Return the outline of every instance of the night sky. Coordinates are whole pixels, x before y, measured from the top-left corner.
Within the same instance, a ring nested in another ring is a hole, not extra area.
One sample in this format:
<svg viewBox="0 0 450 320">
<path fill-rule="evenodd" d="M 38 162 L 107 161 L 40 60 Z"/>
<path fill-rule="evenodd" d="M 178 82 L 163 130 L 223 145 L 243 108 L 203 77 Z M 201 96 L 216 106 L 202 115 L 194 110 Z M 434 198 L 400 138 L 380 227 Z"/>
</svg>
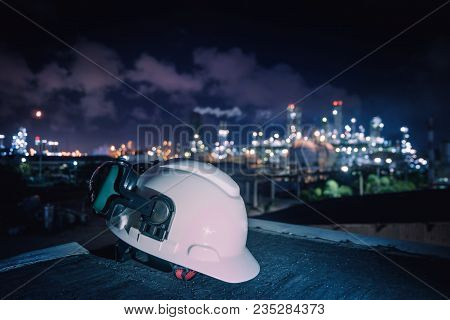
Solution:
<svg viewBox="0 0 450 320">
<path fill-rule="evenodd" d="M 359 59 L 446 1 L 345 1 L 333 2 L 311 1 L 271 2 L 267 5 L 249 1 L 230 2 L 194 1 L 179 3 L 175 1 L 107 1 L 7 1 L 8 3 L 188 123 L 193 109 L 218 108 L 223 110 L 221 119 L 208 114 L 203 121 L 212 124 L 224 119 L 229 123 L 263 123 Z M 96 67 L 1 3 L 0 5 L 0 133 L 10 136 L 21 126 L 26 126 L 31 135 L 60 140 L 65 148 L 89 152 L 103 144 L 117 144 L 135 138 L 137 124 L 177 124 L 177 120 Z M 335 99 L 344 99 L 344 119 L 356 116 L 367 128 L 370 118 L 378 115 L 384 120 L 386 136 L 396 138 L 402 124 L 410 127 L 412 140 L 422 151 L 426 146 L 427 118 L 434 117 L 437 141 L 449 139 L 450 67 L 450 8 L 449 4 L 299 104 L 302 109 L 304 121 L 318 123 L 323 115 L 331 117 L 330 102 Z M 42 109 L 46 117 L 38 121 L 31 116 L 36 107 Z M 284 114 L 272 121 L 282 123 L 286 119 Z"/>
</svg>

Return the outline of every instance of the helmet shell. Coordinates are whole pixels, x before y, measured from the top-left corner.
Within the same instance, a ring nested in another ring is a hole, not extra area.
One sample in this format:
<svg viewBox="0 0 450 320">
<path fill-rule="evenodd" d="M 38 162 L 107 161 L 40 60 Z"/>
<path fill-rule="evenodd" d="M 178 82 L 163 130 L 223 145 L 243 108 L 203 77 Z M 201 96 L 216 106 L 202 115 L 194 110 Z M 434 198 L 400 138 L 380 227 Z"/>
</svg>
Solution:
<svg viewBox="0 0 450 320">
<path fill-rule="evenodd" d="M 150 238 L 141 233 L 137 228 L 131 227 L 128 231 L 122 226 L 127 223 L 118 224 L 108 223 L 109 228 L 122 240 L 142 251 L 173 263 L 186 267 L 227 282 L 236 283 L 253 279 L 259 272 L 260 268 L 258 263 L 246 247 L 248 228 L 247 215 L 244 202 L 239 192 L 239 188 L 235 181 L 221 170 L 207 163 L 186 160 L 164 163 L 156 170 L 149 169 L 140 176 L 137 182 L 138 192 L 142 194 L 151 193 L 155 190 L 170 198 L 174 202 L 175 210 L 170 226 L 167 239 L 161 242 Z M 136 212 L 132 209 L 126 209 L 121 215 L 121 219 L 128 220 Z"/>
</svg>

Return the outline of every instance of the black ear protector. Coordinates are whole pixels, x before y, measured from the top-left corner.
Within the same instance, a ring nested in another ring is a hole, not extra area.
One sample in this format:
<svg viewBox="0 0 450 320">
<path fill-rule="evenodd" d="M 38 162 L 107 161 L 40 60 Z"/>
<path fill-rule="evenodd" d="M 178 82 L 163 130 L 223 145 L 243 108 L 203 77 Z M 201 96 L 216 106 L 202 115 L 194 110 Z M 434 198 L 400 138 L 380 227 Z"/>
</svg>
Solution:
<svg viewBox="0 0 450 320">
<path fill-rule="evenodd" d="M 141 233 L 159 241 L 166 239 L 168 234 L 173 215 L 175 211 L 175 207 L 173 201 L 165 195 L 159 194 L 159 195 L 152 197 L 150 207 L 151 207 L 151 211 L 141 215 L 141 223 L 139 229 Z"/>
<path fill-rule="evenodd" d="M 133 165 L 125 161 L 120 160 L 105 162 L 96 169 L 91 178 L 89 184 L 89 190 L 93 208 L 96 213 L 104 215 L 109 219 L 113 216 L 119 215 L 126 208 L 134 209 L 140 213 L 140 221 L 139 230 L 144 234 L 154 239 L 161 241 L 167 238 L 169 228 L 175 208 L 173 201 L 166 196 L 154 190 L 146 197 L 136 192 L 136 188 L 139 175 L 134 169 Z"/>
<path fill-rule="evenodd" d="M 132 165 L 127 162 L 120 160 L 116 161 L 109 161 L 104 163 L 97 168 L 90 179 L 89 186 L 90 197 L 92 202 L 94 211 L 99 214 L 110 215 L 113 208 L 113 204 L 119 203 L 127 207 L 138 209 L 139 205 L 143 205 L 143 199 L 134 192 L 133 192 L 136 187 L 138 176 L 137 172 L 133 170 Z"/>
</svg>

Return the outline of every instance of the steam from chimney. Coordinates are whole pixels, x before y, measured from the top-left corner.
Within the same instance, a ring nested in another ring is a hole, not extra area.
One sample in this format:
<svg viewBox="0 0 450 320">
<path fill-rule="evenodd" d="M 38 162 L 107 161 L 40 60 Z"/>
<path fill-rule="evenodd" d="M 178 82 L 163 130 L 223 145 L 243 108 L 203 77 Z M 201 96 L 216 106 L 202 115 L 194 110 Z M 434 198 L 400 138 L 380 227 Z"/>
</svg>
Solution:
<svg viewBox="0 0 450 320">
<path fill-rule="evenodd" d="M 243 116 L 243 113 L 240 108 L 236 106 L 230 109 L 225 109 L 206 107 L 204 107 L 196 106 L 193 111 L 202 115 L 212 115 L 218 118 L 226 117 L 227 118 L 239 118 Z"/>
</svg>

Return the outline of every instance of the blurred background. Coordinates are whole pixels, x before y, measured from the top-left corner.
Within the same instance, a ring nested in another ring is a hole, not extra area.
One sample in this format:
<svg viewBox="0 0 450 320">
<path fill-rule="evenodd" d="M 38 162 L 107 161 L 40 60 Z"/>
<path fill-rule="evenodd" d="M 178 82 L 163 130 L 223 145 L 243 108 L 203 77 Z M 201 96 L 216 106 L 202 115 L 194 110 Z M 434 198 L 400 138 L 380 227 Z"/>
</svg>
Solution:
<svg viewBox="0 0 450 320">
<path fill-rule="evenodd" d="M 332 4 L 296 2 L 281 3 L 275 7 L 246 1 L 211 6 L 206 0 L 172 5 L 139 2 L 128 6 L 99 1 L 65 4 L 55 1 L 9 1 L 20 13 L 0 4 L 0 28 L 8 31 L 0 37 L 0 214 L 1 258 L 52 245 L 75 241 L 82 244 L 105 229 L 104 219 L 92 215 L 87 192 L 88 181 L 95 168 L 105 161 L 121 158 L 131 162 L 150 163 L 178 158 L 209 162 L 228 173 L 238 183 L 250 217 L 335 230 L 344 229 L 361 234 L 450 247 L 450 218 L 446 201 L 449 197 L 450 147 L 448 124 L 450 34 L 448 27 L 449 10 L 436 1 L 424 3 L 369 1 L 352 1 Z M 101 237 L 85 245 L 89 250 L 100 252 L 115 240 L 105 232 Z"/>
</svg>

